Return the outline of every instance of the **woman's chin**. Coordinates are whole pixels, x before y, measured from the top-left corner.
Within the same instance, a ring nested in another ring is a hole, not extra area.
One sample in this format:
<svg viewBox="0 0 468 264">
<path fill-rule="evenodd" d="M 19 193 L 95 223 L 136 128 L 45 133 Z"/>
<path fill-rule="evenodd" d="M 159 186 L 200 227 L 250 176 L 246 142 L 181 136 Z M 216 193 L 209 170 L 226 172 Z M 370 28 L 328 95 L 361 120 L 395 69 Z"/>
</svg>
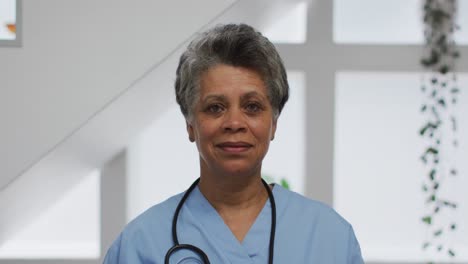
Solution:
<svg viewBox="0 0 468 264">
<path fill-rule="evenodd" d="M 234 163 L 233 161 L 233 163 L 225 164 L 221 167 L 221 171 L 223 175 L 227 176 L 240 177 L 249 177 L 253 176 L 260 175 L 260 166 L 254 166 L 251 164 L 245 164 L 238 162 Z"/>
</svg>

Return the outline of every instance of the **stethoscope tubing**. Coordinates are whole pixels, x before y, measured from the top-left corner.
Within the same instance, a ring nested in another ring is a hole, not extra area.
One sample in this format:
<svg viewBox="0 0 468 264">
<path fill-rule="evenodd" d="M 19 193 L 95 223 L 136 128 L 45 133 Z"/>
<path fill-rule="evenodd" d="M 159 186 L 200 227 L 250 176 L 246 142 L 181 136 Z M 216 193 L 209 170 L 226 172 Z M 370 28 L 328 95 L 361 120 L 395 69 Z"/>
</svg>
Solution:
<svg viewBox="0 0 468 264">
<path fill-rule="evenodd" d="M 168 251 L 165 256 L 164 264 L 169 264 L 169 260 L 171 255 L 177 251 L 182 249 L 186 249 L 197 253 L 202 260 L 206 264 L 210 264 L 208 257 L 204 251 L 197 247 L 193 245 L 187 244 L 179 244 L 177 233 L 177 222 L 181 209 L 183 205 L 194 188 L 199 184 L 200 178 L 197 178 L 187 190 L 178 204 L 174 213 L 172 224 L 172 236 L 174 244 Z M 262 179 L 262 182 L 267 191 L 269 198 L 271 206 L 271 211 L 272 221 L 270 233 L 269 250 L 269 259 L 268 263 L 273 264 L 274 248 L 274 243 L 276 227 L 276 205 L 273 194 L 268 184 Z"/>
</svg>

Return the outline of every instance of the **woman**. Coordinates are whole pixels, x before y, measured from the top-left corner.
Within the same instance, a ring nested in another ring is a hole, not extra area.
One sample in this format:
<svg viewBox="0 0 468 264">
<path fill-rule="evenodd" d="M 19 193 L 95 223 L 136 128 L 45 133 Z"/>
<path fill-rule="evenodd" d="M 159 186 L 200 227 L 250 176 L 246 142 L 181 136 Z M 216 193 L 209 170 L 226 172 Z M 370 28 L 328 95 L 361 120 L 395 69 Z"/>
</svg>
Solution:
<svg viewBox="0 0 468 264">
<path fill-rule="evenodd" d="M 175 196 L 151 208 L 130 223 L 111 246 L 105 258 L 105 263 L 318 263 L 322 264 L 341 263 L 363 263 L 359 246 L 351 226 L 331 208 L 284 189 L 278 185 L 268 185 L 261 180 L 262 161 L 268 150 L 269 144 L 274 138 L 278 118 L 288 98 L 289 89 L 285 70 L 282 61 L 272 43 L 248 25 L 220 25 L 202 34 L 191 43 L 180 58 L 175 85 L 177 101 L 185 118 L 189 140 L 196 143 L 200 158 L 200 178 L 184 193 Z"/>
</svg>

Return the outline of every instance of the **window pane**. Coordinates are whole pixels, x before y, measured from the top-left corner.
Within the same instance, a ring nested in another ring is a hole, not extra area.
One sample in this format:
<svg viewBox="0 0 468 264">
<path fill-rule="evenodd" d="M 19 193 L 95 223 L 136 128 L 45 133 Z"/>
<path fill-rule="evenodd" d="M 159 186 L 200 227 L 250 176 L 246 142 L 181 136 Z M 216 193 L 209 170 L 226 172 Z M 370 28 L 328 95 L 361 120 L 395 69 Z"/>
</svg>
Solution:
<svg viewBox="0 0 468 264">
<path fill-rule="evenodd" d="M 303 72 L 288 72 L 288 79 L 290 87 L 290 98 L 285 107 L 278 120 L 277 129 L 275 138 L 270 144 L 270 149 L 263 163 L 262 173 L 271 177 L 278 183 L 282 179 L 287 180 L 292 190 L 304 194 L 305 160 L 305 106 L 304 102 L 305 94 L 305 77 Z"/>
<path fill-rule="evenodd" d="M 307 23 L 307 9 L 308 7 L 307 2 L 291 2 L 288 6 L 286 1 L 284 4 L 285 9 L 282 15 L 274 19 L 271 24 L 267 25 L 267 26 L 263 33 L 271 41 L 275 43 L 305 43 L 306 39 Z"/>
<path fill-rule="evenodd" d="M 421 0 L 334 0 L 334 42 L 339 43 L 378 44 L 418 44 L 423 42 L 423 33 Z M 461 27 L 461 30 L 457 32 L 456 39 L 457 43 L 462 44 L 468 44 L 468 0 L 458 0 L 459 4 L 458 13 L 458 23 Z"/>
<path fill-rule="evenodd" d="M 0 0 L 0 40 L 14 40 L 16 37 L 16 33 L 15 35 L 16 29 L 16 0 Z"/>
<path fill-rule="evenodd" d="M 159 116 L 128 148 L 127 156 L 128 158 L 128 184 L 127 221 L 131 220 L 150 207 L 165 200 L 171 196 L 186 190 L 195 179 L 199 177 L 199 158 L 196 145 L 189 141 L 184 118 L 179 108 L 174 99 L 168 109 Z"/>
<path fill-rule="evenodd" d="M 422 251 L 422 243 L 428 234 L 421 220 L 426 211 L 424 204 L 425 198 L 422 191 L 422 183 L 426 170 L 419 158 L 425 145 L 418 132 L 425 119 L 419 111 L 422 101 L 420 74 L 400 73 L 339 72 L 336 77 L 336 101 L 334 175 L 334 196 L 335 208 L 353 224 L 361 244 L 362 250 L 366 261 L 397 261 L 407 262 L 424 260 L 434 250 Z M 453 244 L 457 249 L 458 260 L 468 261 L 468 196 L 465 191 L 468 184 L 468 163 L 464 162 L 468 154 L 468 143 L 465 138 L 468 133 L 468 75 L 459 75 L 460 86 L 462 90 L 458 106 L 459 129 L 460 145 L 456 154 L 459 177 L 450 180 L 456 184 L 450 190 L 456 200 L 460 202 L 455 214 L 459 227 L 453 237 Z"/>
</svg>

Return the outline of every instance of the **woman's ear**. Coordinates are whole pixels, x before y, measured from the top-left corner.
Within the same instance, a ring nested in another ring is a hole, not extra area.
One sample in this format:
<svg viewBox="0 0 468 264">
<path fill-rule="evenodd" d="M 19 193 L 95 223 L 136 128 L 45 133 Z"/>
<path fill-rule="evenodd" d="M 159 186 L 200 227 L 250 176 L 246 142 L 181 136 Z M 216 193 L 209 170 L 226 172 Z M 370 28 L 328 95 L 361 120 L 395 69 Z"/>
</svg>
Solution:
<svg viewBox="0 0 468 264">
<path fill-rule="evenodd" d="M 190 142 L 194 142 L 195 140 L 194 131 L 193 126 L 188 122 L 190 121 L 186 121 L 186 127 L 188 134 Z"/>
<path fill-rule="evenodd" d="M 275 136 L 277 125 L 277 118 L 274 118 L 273 121 L 272 128 L 271 137 L 271 141 L 273 141 Z"/>
</svg>

